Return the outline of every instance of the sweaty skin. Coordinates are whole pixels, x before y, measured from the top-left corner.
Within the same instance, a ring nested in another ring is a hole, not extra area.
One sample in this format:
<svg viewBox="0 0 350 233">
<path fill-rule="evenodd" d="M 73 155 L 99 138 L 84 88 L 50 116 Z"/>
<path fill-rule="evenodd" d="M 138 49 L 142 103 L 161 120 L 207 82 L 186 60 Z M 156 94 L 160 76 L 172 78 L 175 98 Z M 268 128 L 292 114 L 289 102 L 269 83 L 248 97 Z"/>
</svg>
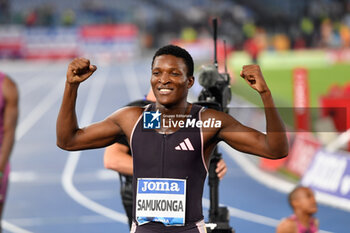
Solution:
<svg viewBox="0 0 350 233">
<path fill-rule="evenodd" d="M 256 130 L 241 124 L 231 116 L 225 113 L 209 109 L 203 112 L 201 116 L 203 121 L 210 118 L 214 118 L 222 122 L 221 128 L 204 131 L 203 136 L 205 159 L 208 165 L 210 153 L 219 141 L 224 141 L 232 147 L 240 151 L 268 158 L 275 159 L 281 158 L 286 156 L 288 152 L 288 145 L 283 122 L 281 120 L 273 102 L 270 90 L 267 86 L 260 69 L 259 65 L 248 65 L 243 67 L 241 75 L 253 89 L 255 89 L 260 95 L 265 108 L 267 128 L 267 135 Z M 67 150 L 80 150 L 104 147 L 113 144 L 116 140 L 117 136 L 124 133 L 129 140 L 134 125 L 144 109 L 139 107 L 127 107 L 120 109 L 108 117 L 106 119 L 83 128 L 79 128 L 75 112 L 75 106 L 77 95 L 77 91 L 80 84 L 91 76 L 96 70 L 96 66 L 90 65 L 90 60 L 83 58 L 76 58 L 69 64 L 67 72 L 67 79 L 60 111 L 57 120 L 57 145 L 61 148 Z M 186 114 L 191 108 L 191 104 L 187 102 L 187 97 L 188 91 L 194 83 L 194 76 L 187 77 L 187 68 L 182 58 L 171 55 L 161 55 L 156 57 L 152 68 L 151 85 L 156 98 L 156 108 L 163 114 Z M 175 132 L 178 128 L 171 127 L 158 129 L 160 132 L 167 133 Z"/>
</svg>

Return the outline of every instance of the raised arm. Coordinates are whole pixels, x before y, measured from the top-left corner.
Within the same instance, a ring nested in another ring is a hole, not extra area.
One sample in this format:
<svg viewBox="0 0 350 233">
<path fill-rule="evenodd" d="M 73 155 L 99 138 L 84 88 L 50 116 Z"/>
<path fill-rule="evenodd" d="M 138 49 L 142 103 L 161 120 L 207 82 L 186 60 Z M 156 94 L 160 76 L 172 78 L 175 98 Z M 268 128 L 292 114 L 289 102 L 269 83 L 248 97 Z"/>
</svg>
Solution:
<svg viewBox="0 0 350 233">
<path fill-rule="evenodd" d="M 3 95 L 5 99 L 5 104 L 3 116 L 4 124 L 4 134 L 2 143 L 1 147 L 0 166 L 0 172 L 3 172 L 8 161 L 14 144 L 15 138 L 15 131 L 17 123 L 18 115 L 18 91 L 15 83 L 9 78 L 5 77 L 2 88 Z"/>
<path fill-rule="evenodd" d="M 257 65 L 248 65 L 243 67 L 241 74 L 242 78 L 244 78 L 247 83 L 260 94 L 265 109 L 266 123 L 266 135 L 260 132 L 245 126 L 234 120 L 233 118 L 225 119 L 223 126 L 219 133 L 219 138 L 225 141 L 232 146 L 242 151 L 254 154 L 273 159 L 284 158 L 288 153 L 288 143 L 284 125 L 274 104 L 271 93 L 264 79 L 259 66 Z"/>
<path fill-rule="evenodd" d="M 75 109 L 77 94 L 80 83 L 89 78 L 94 73 L 97 68 L 93 65 L 90 65 L 90 60 L 83 58 L 76 58 L 69 64 L 67 72 L 67 78 L 63 98 L 56 125 L 57 145 L 61 148 L 67 150 L 76 150 L 97 148 L 106 146 L 114 142 L 117 135 L 121 132 L 121 128 L 116 123 L 113 117 L 110 117 L 98 123 L 93 124 L 87 127 L 80 129 L 78 125 Z"/>
</svg>

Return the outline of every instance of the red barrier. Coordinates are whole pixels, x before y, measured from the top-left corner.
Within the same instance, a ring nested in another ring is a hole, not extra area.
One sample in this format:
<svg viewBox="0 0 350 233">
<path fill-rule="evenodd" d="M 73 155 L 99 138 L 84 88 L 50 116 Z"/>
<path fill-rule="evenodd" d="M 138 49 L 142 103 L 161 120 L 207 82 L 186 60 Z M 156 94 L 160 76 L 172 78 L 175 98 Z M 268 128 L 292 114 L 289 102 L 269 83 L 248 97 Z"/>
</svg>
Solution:
<svg viewBox="0 0 350 233">
<path fill-rule="evenodd" d="M 17 27 L 0 27 L 0 58 L 21 58 L 22 54 L 21 55 L 23 44 L 23 36 L 21 28 Z"/>
<path fill-rule="evenodd" d="M 333 119 L 334 124 L 338 132 L 343 132 L 350 128 L 350 83 L 342 87 L 337 85 L 333 85 L 329 90 L 327 96 L 320 96 L 321 115 L 322 117 L 329 116 Z M 350 141 L 348 145 L 348 149 L 350 152 Z"/>
<path fill-rule="evenodd" d="M 320 143 L 313 137 L 311 133 L 305 132 L 303 133 L 297 133 L 293 144 L 288 156 L 288 160 L 286 166 L 287 169 L 300 177 L 304 174 L 318 149 L 321 147 Z"/>
<path fill-rule="evenodd" d="M 295 129 L 298 131 L 310 131 L 311 127 L 310 126 L 310 121 L 309 98 L 308 74 L 308 73 L 306 69 L 302 68 L 296 68 L 293 72 L 293 85 L 294 105 L 295 125 Z"/>
<path fill-rule="evenodd" d="M 79 33 L 81 38 L 85 40 L 117 40 L 123 38 L 133 38 L 137 36 L 138 34 L 138 29 L 135 25 L 131 24 L 120 24 L 116 25 L 86 25 L 81 27 Z"/>
</svg>

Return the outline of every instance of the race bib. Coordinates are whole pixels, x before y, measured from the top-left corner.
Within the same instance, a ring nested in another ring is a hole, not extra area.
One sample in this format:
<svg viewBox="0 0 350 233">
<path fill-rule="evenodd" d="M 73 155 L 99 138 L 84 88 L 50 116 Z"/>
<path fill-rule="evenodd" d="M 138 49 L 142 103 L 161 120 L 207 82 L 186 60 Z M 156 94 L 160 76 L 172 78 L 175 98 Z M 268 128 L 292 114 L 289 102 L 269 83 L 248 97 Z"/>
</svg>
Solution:
<svg viewBox="0 0 350 233">
<path fill-rule="evenodd" d="M 151 178 L 139 178 L 137 184 L 136 207 L 136 219 L 139 225 L 141 225 L 152 221 L 157 222 L 161 222 L 166 225 L 185 225 L 186 193 L 186 179 Z"/>
</svg>

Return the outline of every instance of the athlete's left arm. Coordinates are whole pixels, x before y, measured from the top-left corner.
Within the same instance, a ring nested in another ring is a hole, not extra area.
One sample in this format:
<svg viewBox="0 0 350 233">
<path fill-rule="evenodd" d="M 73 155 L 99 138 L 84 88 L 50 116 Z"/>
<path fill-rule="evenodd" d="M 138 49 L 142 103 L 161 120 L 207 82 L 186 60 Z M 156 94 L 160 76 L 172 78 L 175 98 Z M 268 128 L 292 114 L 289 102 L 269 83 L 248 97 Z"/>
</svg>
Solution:
<svg viewBox="0 0 350 233">
<path fill-rule="evenodd" d="M 5 104 L 3 116 L 4 123 L 4 134 L 2 143 L 1 147 L 0 166 L 0 172 L 3 173 L 10 156 L 14 143 L 15 139 L 15 132 L 17 123 L 18 115 L 18 101 L 19 97 L 17 88 L 15 82 L 10 79 L 9 77 L 5 77 L 2 88 L 3 95 L 5 100 Z"/>
<path fill-rule="evenodd" d="M 242 68 L 241 75 L 250 86 L 260 94 L 265 109 L 266 125 L 266 134 L 245 126 L 236 121 L 231 117 L 224 117 L 222 127 L 218 135 L 219 139 L 224 140 L 233 147 L 237 148 L 242 151 L 273 159 L 278 159 L 287 156 L 288 152 L 288 143 L 284 125 L 274 104 L 271 93 L 264 79 L 259 66 L 257 65 L 247 65 Z"/>
</svg>

